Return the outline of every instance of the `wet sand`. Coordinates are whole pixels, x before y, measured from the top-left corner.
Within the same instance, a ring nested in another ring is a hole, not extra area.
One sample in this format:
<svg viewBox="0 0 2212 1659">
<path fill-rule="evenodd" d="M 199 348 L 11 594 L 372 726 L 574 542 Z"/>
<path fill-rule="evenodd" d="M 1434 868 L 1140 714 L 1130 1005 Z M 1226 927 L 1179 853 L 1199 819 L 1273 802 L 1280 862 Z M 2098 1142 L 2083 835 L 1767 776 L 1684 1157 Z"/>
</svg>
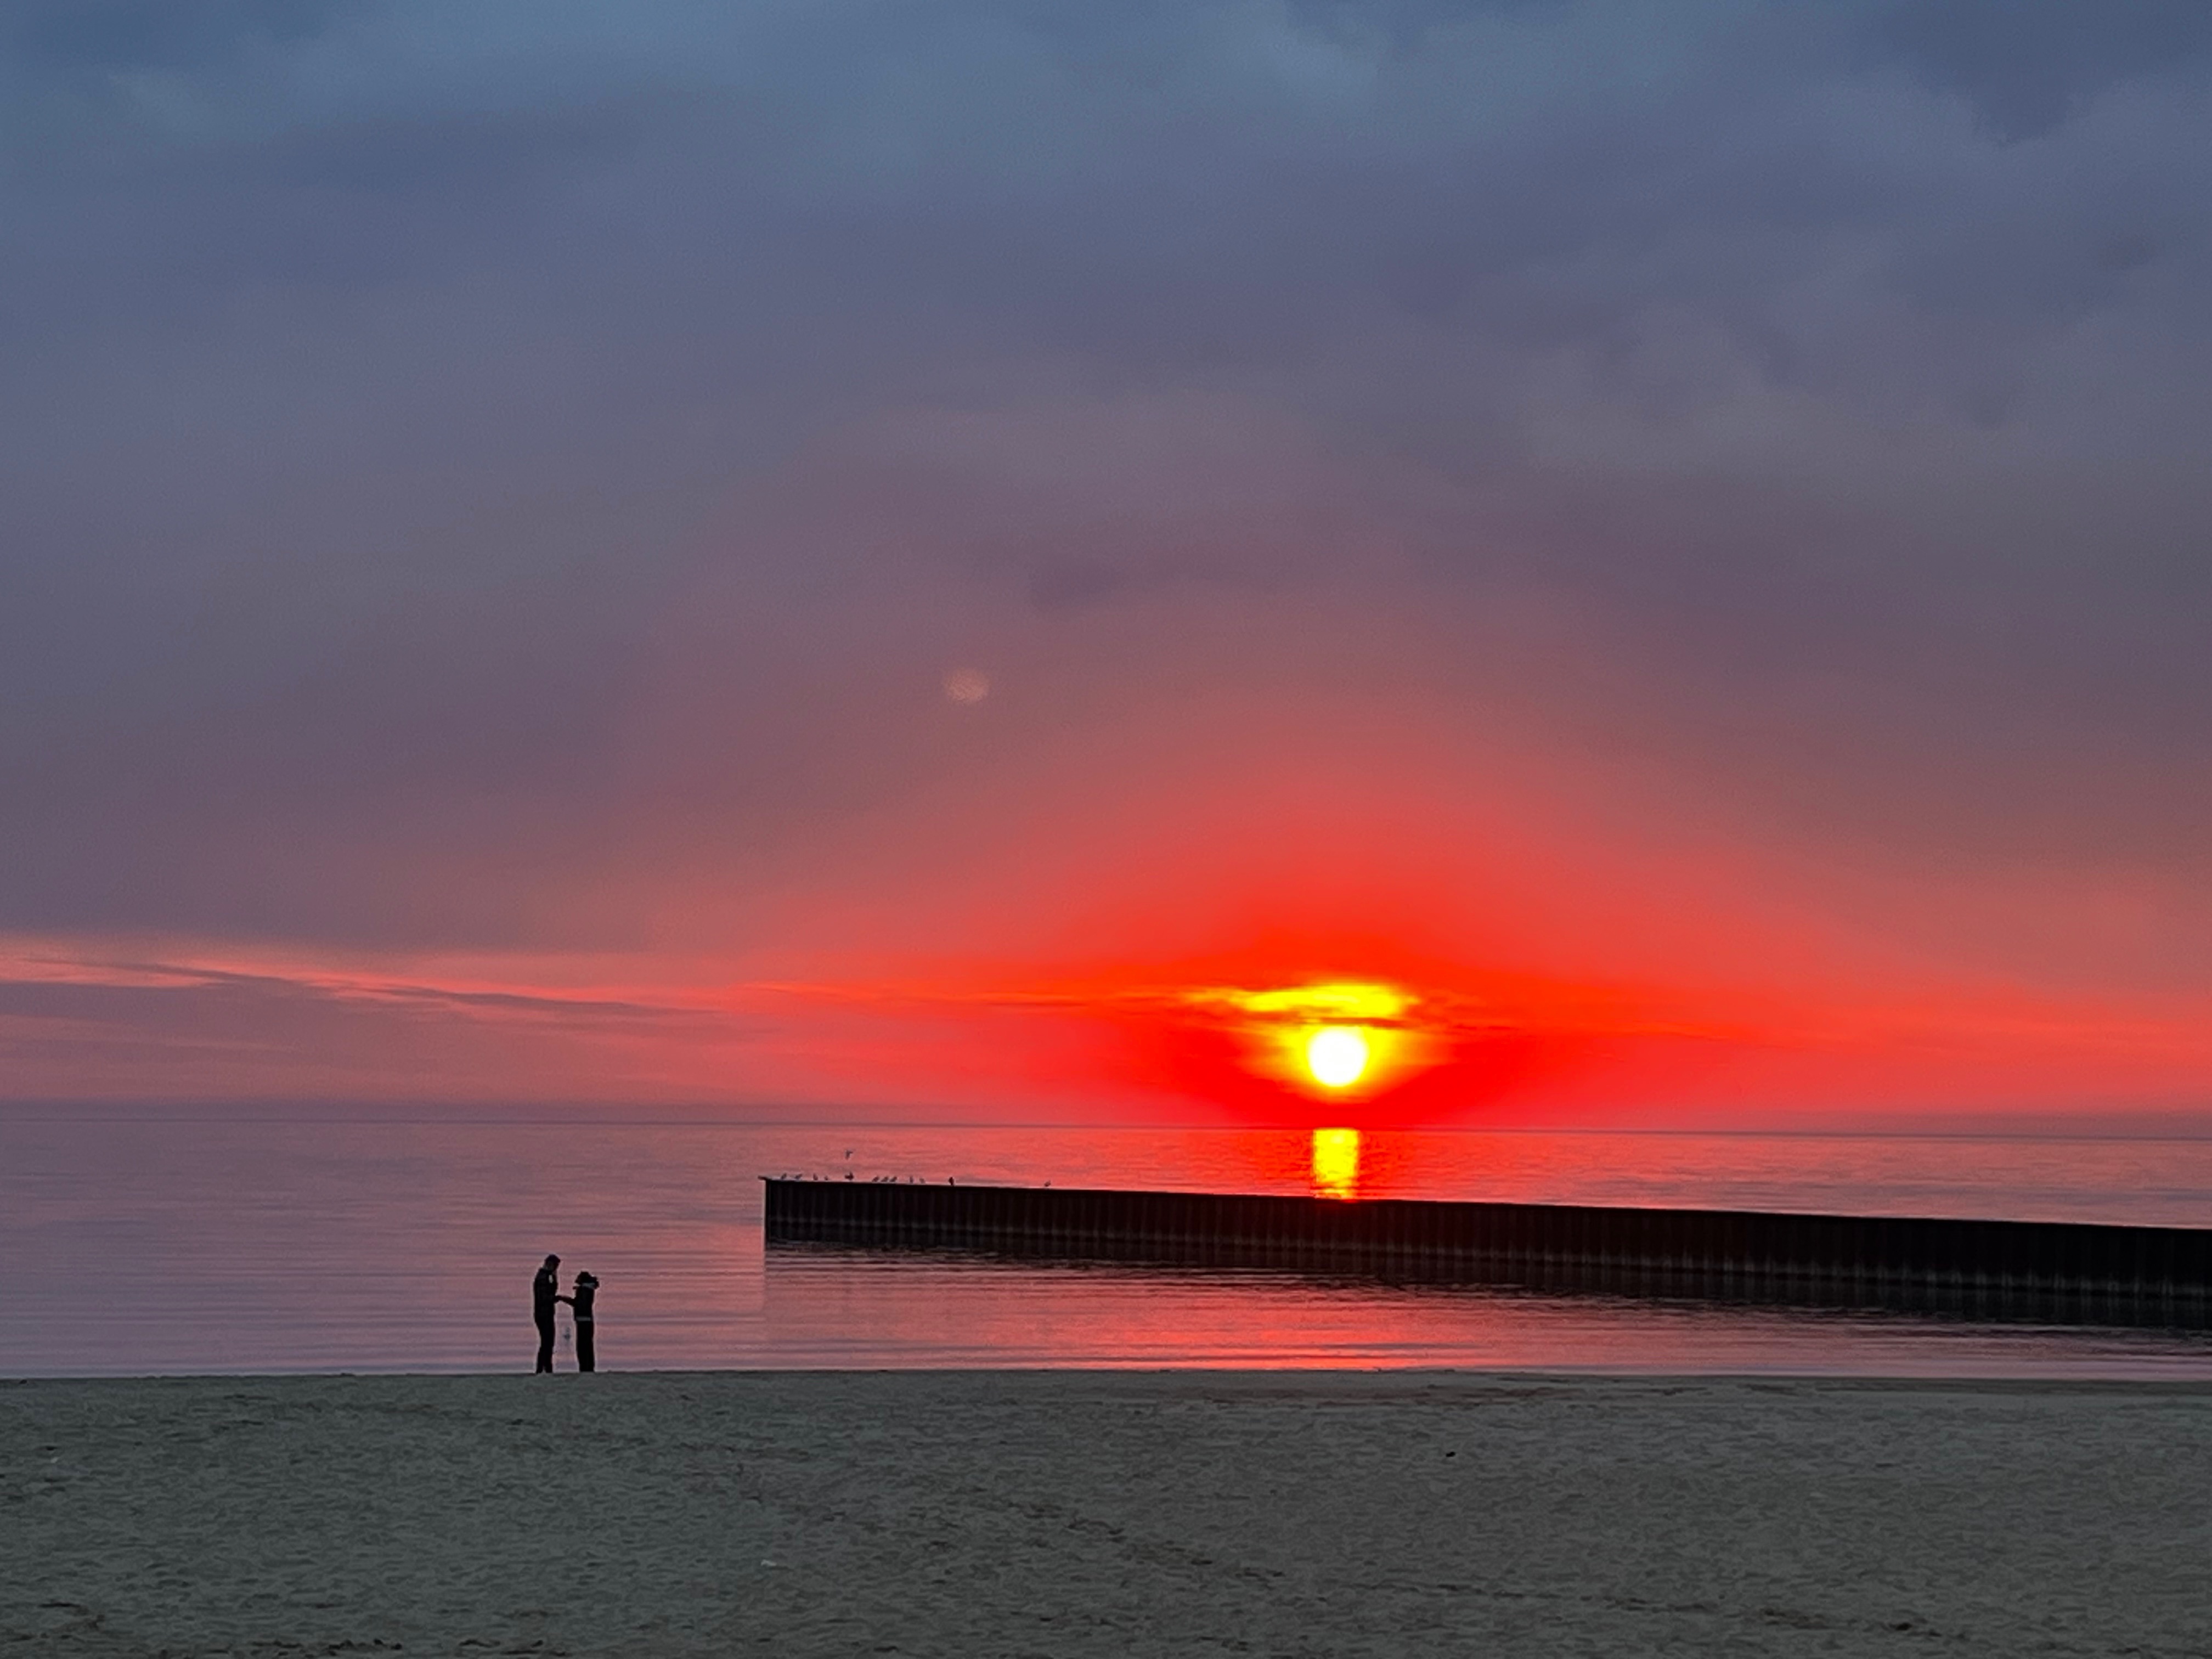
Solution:
<svg viewBox="0 0 2212 1659">
<path fill-rule="evenodd" d="M 0 1384 L 0 1656 L 408 1654 L 1411 1655 L 1456 1654 L 2183 1655 L 2212 1651 L 2212 1390 L 2200 1386 L 1565 1378 L 1456 1374 L 968 1374 L 936 1372 L 40 1382 Z"/>
</svg>

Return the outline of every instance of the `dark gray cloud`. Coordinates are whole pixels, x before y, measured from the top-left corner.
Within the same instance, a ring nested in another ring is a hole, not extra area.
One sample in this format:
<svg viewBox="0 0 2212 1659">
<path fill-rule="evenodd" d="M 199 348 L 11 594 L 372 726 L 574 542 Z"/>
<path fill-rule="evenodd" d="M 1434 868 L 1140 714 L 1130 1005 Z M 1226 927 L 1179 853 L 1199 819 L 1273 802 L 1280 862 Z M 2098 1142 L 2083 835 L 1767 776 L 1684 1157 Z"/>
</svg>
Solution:
<svg viewBox="0 0 2212 1659">
<path fill-rule="evenodd" d="M 0 37 L 23 62 L 49 71 L 97 76 L 126 70 L 220 68 L 240 52 L 259 46 L 279 47 L 312 39 L 327 28 L 343 8 L 315 0 L 194 0 L 173 5 L 160 0 L 18 0 L 0 20 Z"/>
<path fill-rule="evenodd" d="M 2011 140 L 2049 133 L 2115 82 L 2157 76 L 2185 81 L 2212 51 L 2212 15 L 2185 0 L 2127 0 L 2091 9 L 2054 0 L 1902 0 L 1876 12 L 1870 20 L 1869 43 L 1876 62 L 1893 52 L 1916 66 L 1935 86 L 1964 94 L 1995 133 Z"/>
<path fill-rule="evenodd" d="M 782 5 L 409 3 L 17 5 L 0 32 L 6 175 L 0 292 L 0 610 L 1 926 L 161 926 L 470 938 L 526 930 L 546 883 L 690 823 L 758 853 L 911 785 L 933 764 L 900 699 L 953 660 L 1012 659 L 1073 687 L 1296 675 L 1349 605 L 1396 672 L 1468 700 L 1534 703 L 1574 741 L 1647 754 L 1799 833 L 1935 855 L 2194 867 L 2212 810 L 2207 486 L 2212 26 L 2193 4 Z M 1206 620 L 1244 604 L 1276 620 L 1224 647 Z M 1529 606 L 1573 622 L 1540 641 L 1517 630 Z"/>
</svg>

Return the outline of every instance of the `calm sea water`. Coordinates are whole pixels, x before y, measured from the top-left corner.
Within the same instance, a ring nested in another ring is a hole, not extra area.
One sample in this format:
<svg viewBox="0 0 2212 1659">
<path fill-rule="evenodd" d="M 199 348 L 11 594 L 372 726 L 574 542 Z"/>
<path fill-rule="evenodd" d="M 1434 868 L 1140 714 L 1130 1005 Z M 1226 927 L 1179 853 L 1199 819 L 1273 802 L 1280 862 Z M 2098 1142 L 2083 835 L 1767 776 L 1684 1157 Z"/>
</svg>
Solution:
<svg viewBox="0 0 2212 1659">
<path fill-rule="evenodd" d="M 1454 1288 L 1398 1288 L 1294 1275 L 1029 1265 L 763 1248 L 759 1176 L 781 1172 L 1085 1186 L 1619 1203 L 2212 1224 L 2212 1141 L 1443 1132 L 1314 1137 L 1285 1131 L 839 1127 L 623 1121 L 315 1121 L 20 1112 L 0 1117 L 0 1376 L 528 1369 L 533 1349 L 526 1281 L 546 1251 L 600 1276 L 600 1363 L 607 1368 L 1069 1366 L 1429 1366 L 1904 1375 L 2212 1376 L 2212 1341 L 2190 1335 L 1982 1325 L 1929 1318 L 1755 1310 Z"/>
</svg>

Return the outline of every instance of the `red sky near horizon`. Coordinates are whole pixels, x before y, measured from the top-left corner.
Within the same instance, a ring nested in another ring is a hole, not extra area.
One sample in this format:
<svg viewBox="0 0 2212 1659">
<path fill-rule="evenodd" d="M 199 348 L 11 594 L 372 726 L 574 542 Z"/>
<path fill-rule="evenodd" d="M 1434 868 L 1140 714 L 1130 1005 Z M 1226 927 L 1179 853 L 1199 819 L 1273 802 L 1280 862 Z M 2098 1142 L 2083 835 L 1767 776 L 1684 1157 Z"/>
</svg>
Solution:
<svg viewBox="0 0 2212 1659">
<path fill-rule="evenodd" d="M 1658 792 L 1457 731 L 1419 731 L 1405 704 L 1300 710 L 1293 738 L 1268 744 L 1247 699 L 1170 734 L 1109 732 L 1073 754 L 1011 751 L 988 727 L 1024 690 L 1000 677 L 983 696 L 931 694 L 953 774 L 789 860 L 765 891 L 710 867 L 619 866 L 574 894 L 579 911 L 629 906 L 653 937 L 594 946 L 370 949 L 163 935 L 20 935 L 0 943 L 0 982 L 51 994 L 40 1026 L 13 1015 L 9 1097 L 606 1102 L 958 1119 L 1128 1118 L 1360 1125 L 1584 1121 L 1654 1125 L 1947 1121 L 1966 1115 L 2189 1110 L 2212 1081 L 2212 1030 L 2197 998 L 2156 988 L 2119 991 L 2019 970 L 2053 932 L 2100 940 L 2063 896 L 1789 860 Z M 1297 1063 L 1297 1043 L 1323 1024 L 1367 1032 L 1378 1062 L 1351 1088 L 1324 1087 Z M 1247 1009 L 1255 998 L 1346 983 L 1389 988 L 1404 1002 L 1382 1017 Z M 1382 1048 L 1414 1043 L 1395 1067 Z"/>
</svg>

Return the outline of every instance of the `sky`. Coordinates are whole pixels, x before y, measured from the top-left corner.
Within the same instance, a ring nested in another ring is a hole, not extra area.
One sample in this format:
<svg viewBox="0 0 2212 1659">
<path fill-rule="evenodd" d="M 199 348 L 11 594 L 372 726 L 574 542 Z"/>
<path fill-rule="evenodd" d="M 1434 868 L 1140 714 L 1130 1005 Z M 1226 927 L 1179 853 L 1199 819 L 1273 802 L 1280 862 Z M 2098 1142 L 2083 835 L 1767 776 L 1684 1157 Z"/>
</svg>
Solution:
<svg viewBox="0 0 2212 1659">
<path fill-rule="evenodd" d="M 0 1096 L 9 1099 L 630 1103 L 781 1115 L 1744 1123 L 2212 1115 L 2212 13 L 2196 0 L 1224 3 L 623 0 L 16 0 L 0 16 Z M 1282 1063 L 1317 1019 L 1313 987 L 1367 988 L 1378 1063 L 1337 1096 Z"/>
</svg>

